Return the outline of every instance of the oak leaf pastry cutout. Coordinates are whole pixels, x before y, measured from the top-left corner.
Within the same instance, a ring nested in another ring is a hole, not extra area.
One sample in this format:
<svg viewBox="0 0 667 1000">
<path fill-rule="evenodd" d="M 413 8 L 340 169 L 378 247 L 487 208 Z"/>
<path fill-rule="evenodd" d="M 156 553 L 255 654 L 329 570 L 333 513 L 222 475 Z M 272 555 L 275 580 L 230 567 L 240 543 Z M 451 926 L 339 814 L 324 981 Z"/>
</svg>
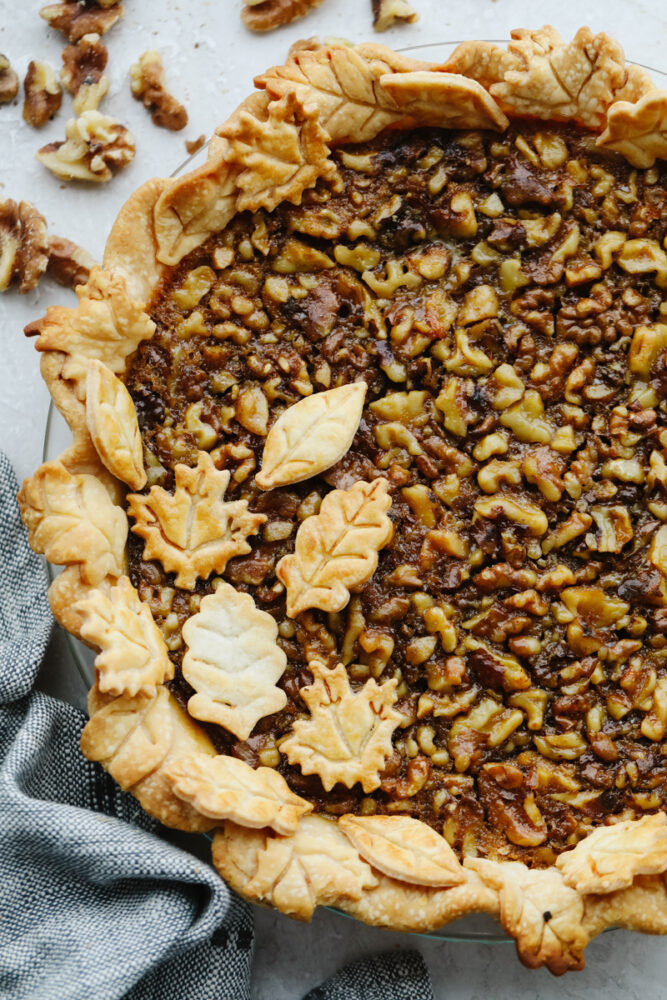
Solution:
<svg viewBox="0 0 667 1000">
<path fill-rule="evenodd" d="M 302 481 L 319 474 L 338 462 L 348 451 L 359 426 L 367 387 L 363 381 L 309 395 L 286 409 L 271 428 L 265 442 L 261 469 L 255 478 L 256 485 L 265 490 Z"/>
<path fill-rule="evenodd" d="M 157 686 L 174 677 L 174 670 L 165 643 L 148 607 L 139 597 L 128 577 L 123 576 L 107 595 L 99 590 L 92 591 L 88 597 L 76 603 L 73 610 L 82 616 L 81 637 L 100 651 L 94 661 L 98 675 L 98 687 L 101 692 L 134 697 L 141 693 L 151 694 Z"/>
<path fill-rule="evenodd" d="M 307 15 L 311 10 L 320 6 L 325 0 L 246 0 L 241 12 L 241 20 L 249 29 L 259 32 L 266 32 L 290 23 Z"/>
<path fill-rule="evenodd" d="M 286 655 L 276 643 L 277 625 L 272 616 L 256 607 L 252 598 L 221 581 L 214 593 L 202 598 L 199 612 L 185 622 L 182 633 L 187 647 L 182 666 L 183 676 L 196 692 L 188 701 L 188 712 L 195 718 L 223 726 L 241 740 L 247 739 L 258 720 L 281 710 L 287 702 L 286 693 L 276 686 L 286 667 Z"/>
<path fill-rule="evenodd" d="M 166 773 L 176 795 L 191 804 L 198 812 L 215 820 L 228 819 L 241 826 L 252 828 L 270 827 L 280 834 L 287 835 L 295 833 L 302 817 L 312 811 L 312 805 L 292 792 L 284 778 L 274 769 L 267 767 L 253 768 L 243 760 L 224 755 L 213 757 L 194 753 L 173 761 Z"/>
<path fill-rule="evenodd" d="M 215 836 L 213 847 L 213 860 L 216 867 L 232 887 L 258 902 L 268 902 L 297 919 L 310 920 L 316 905 L 336 904 L 343 900 L 359 900 L 367 889 L 373 888 L 379 883 L 370 867 L 340 831 L 336 823 L 318 816 L 302 817 L 295 835 L 288 837 L 272 836 L 264 831 L 243 830 L 229 821 Z"/>
<path fill-rule="evenodd" d="M 583 893 L 608 893 L 629 887 L 636 876 L 663 873 L 667 868 L 667 817 L 663 812 L 643 817 L 639 820 L 624 821 L 595 829 L 571 851 L 560 854 L 555 863 L 562 874 L 565 884 Z"/>
<path fill-rule="evenodd" d="M 298 529 L 294 553 L 283 557 L 277 564 L 276 573 L 287 590 L 287 613 L 292 618 L 304 610 L 314 607 L 329 612 L 338 612 L 346 606 L 350 597 L 350 590 L 366 582 L 377 569 L 379 550 L 390 542 L 393 536 L 393 527 L 387 513 L 391 505 L 387 479 L 379 478 L 370 483 L 359 481 L 348 491 L 334 490 L 324 498 L 319 513 L 306 518 Z"/>
<path fill-rule="evenodd" d="M 175 489 L 173 494 L 158 486 L 153 486 L 147 495 L 131 494 L 127 496 L 129 513 L 135 520 L 131 530 L 145 540 L 144 559 L 158 559 L 166 571 L 176 573 L 175 583 L 177 587 L 192 589 L 199 577 L 205 579 L 214 572 L 223 573 L 229 559 L 252 551 L 246 537 L 257 532 L 266 519 L 266 515 L 250 513 L 246 500 L 224 501 L 231 474 L 228 470 L 218 471 L 208 452 L 199 452 L 197 465 L 193 468 L 180 464 L 175 466 Z"/>
<path fill-rule="evenodd" d="M 365 816 L 343 815 L 339 821 L 339 827 L 357 849 L 362 857 L 375 868 L 392 878 L 419 885 L 438 887 L 465 884 L 467 877 L 454 852 L 445 839 L 424 823 L 407 816 Z"/>
<path fill-rule="evenodd" d="M 100 361 L 94 359 L 89 362 L 86 384 L 86 421 L 92 441 L 104 465 L 112 474 L 135 490 L 143 488 L 147 480 L 143 459 L 143 450 L 134 403 L 124 384 Z"/>
<path fill-rule="evenodd" d="M 281 744 L 280 751 L 287 756 L 290 764 L 298 764 L 304 774 L 318 774 L 327 792 L 339 781 L 350 789 L 358 780 L 366 793 L 380 786 L 380 772 L 392 751 L 392 734 L 403 718 L 393 707 L 397 699 L 396 691 L 397 681 L 393 679 L 379 686 L 374 679 L 368 680 L 360 690 L 352 691 L 346 669 L 341 663 L 331 670 L 317 660 L 308 663 L 314 679 L 312 684 L 302 688 L 300 694 L 310 710 L 310 718 L 295 720 L 291 734 Z"/>
<path fill-rule="evenodd" d="M 635 103 L 619 100 L 610 107 L 604 132 L 597 138 L 596 145 L 620 153 L 634 166 L 641 169 L 652 167 L 657 159 L 667 159 L 667 90 L 652 90 Z"/>
<path fill-rule="evenodd" d="M 241 169 L 235 181 L 239 191 L 236 203 L 237 211 L 256 211 L 262 207 L 271 210 L 285 200 L 300 204 L 304 190 L 315 186 L 319 177 L 332 182 L 338 173 L 327 143 L 328 136 L 319 123 L 317 108 L 305 109 L 294 93 L 287 93 L 285 97 L 270 104 L 264 115 L 257 116 L 258 109 L 249 110 L 241 109 L 232 121 L 216 133 L 229 141 L 230 145 L 227 161 Z"/>
<path fill-rule="evenodd" d="M 583 951 L 589 938 L 584 925 L 584 901 L 577 891 L 566 886 L 559 871 L 552 867 L 544 870 L 529 869 L 520 862 L 497 862 L 479 858 L 466 858 L 465 866 L 478 874 L 486 885 L 499 893 L 501 923 L 507 932 L 516 938 L 518 951 L 522 961 L 528 968 L 536 968 L 544 964 L 556 975 L 584 967 Z"/>
<path fill-rule="evenodd" d="M 117 579 L 123 572 L 125 561 L 125 546 L 127 535 L 127 519 L 123 511 L 113 503 L 101 482 L 90 474 L 72 474 L 57 460 L 42 465 L 32 477 L 25 480 L 18 497 L 22 518 L 28 530 L 30 544 L 34 551 L 44 554 L 49 561 L 58 565 L 79 564 L 84 581 L 95 588 L 107 575 Z"/>
</svg>

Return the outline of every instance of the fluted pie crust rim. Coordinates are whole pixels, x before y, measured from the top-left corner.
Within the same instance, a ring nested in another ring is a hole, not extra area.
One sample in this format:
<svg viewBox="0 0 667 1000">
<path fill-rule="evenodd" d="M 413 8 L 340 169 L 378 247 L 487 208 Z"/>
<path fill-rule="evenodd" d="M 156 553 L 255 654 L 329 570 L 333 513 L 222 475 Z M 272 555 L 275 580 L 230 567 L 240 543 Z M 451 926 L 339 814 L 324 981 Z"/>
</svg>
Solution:
<svg viewBox="0 0 667 1000">
<path fill-rule="evenodd" d="M 513 32 L 508 49 L 476 41 L 462 43 L 443 67 L 419 62 L 375 44 L 297 48 L 285 64 L 259 75 L 256 90 L 216 132 L 205 164 L 182 178 L 150 180 L 135 192 L 121 210 L 108 239 L 103 264 L 78 291 L 77 309 L 52 308 L 34 325 L 42 373 L 55 403 L 72 431 L 73 443 L 57 460 L 44 464 L 23 486 L 19 501 L 33 548 L 65 568 L 53 583 L 48 596 L 57 621 L 100 654 L 81 748 L 162 823 L 189 831 L 215 830 L 212 861 L 230 886 L 246 897 L 307 921 L 317 905 L 333 905 L 370 924 L 406 931 L 430 931 L 469 913 L 491 913 L 516 940 L 519 957 L 529 967 L 547 966 L 555 974 L 583 967 L 585 944 L 609 925 L 654 933 L 667 933 L 667 817 L 662 813 L 598 828 L 547 870 L 469 857 L 461 865 L 444 838 L 419 820 L 397 816 L 341 817 L 338 822 L 311 814 L 311 805 L 293 794 L 280 776 L 260 767 L 245 792 L 239 768 L 219 757 L 206 733 L 181 709 L 165 685 L 173 672 L 148 606 L 142 604 L 126 576 L 127 518 L 121 506 L 126 485 L 139 490 L 146 480 L 135 412 L 122 380 L 129 358 L 156 328 L 144 309 L 163 273 L 244 210 L 273 209 L 284 201 L 298 203 L 304 190 L 335 174 L 330 148 L 346 142 L 370 140 L 384 130 L 430 126 L 503 131 L 514 116 L 576 122 L 597 133 L 597 146 L 622 153 L 633 166 L 645 168 L 667 155 L 667 91 L 658 90 L 642 69 L 626 65 L 620 44 L 583 27 L 569 44 L 550 27 Z M 270 624 L 260 622 L 246 655 L 264 656 L 271 643 Z"/>
</svg>

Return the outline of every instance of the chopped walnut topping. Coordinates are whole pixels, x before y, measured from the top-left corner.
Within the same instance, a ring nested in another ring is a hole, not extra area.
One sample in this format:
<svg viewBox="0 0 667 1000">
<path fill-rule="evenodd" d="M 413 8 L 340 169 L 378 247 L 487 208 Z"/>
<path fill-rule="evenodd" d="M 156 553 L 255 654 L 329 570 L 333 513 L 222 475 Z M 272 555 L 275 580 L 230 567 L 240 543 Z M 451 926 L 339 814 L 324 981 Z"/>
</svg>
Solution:
<svg viewBox="0 0 667 1000">
<path fill-rule="evenodd" d="M 10 199 L 0 203 L 0 292 L 6 291 L 14 281 L 18 281 L 18 291 L 24 294 L 34 289 L 47 266 L 48 260 L 47 226 L 44 218 L 31 203 L 23 201 L 18 204 Z"/>
<path fill-rule="evenodd" d="M 75 43 L 86 35 L 93 34 L 104 35 L 123 15 L 123 7 L 118 3 L 110 4 L 104 0 L 99 3 L 91 2 L 91 0 L 64 0 L 64 2 L 47 5 L 40 10 L 40 15 L 53 28 L 62 32 L 70 43 Z"/>
<path fill-rule="evenodd" d="M 25 96 L 23 110 L 23 118 L 27 123 L 36 128 L 42 127 L 53 117 L 60 107 L 62 100 L 62 89 L 52 68 L 45 63 L 32 60 L 29 64 L 24 84 Z"/>
<path fill-rule="evenodd" d="M 259 32 L 268 31 L 290 23 L 308 14 L 310 10 L 320 6 L 325 0 L 245 0 L 245 5 L 241 13 L 241 18 L 246 27 Z"/>
<path fill-rule="evenodd" d="M 48 240 L 48 251 L 49 255 L 47 271 L 48 275 L 65 287 L 74 288 L 87 282 L 92 268 L 96 266 L 96 262 L 86 250 L 69 240 L 58 236 L 51 236 Z"/>
<path fill-rule="evenodd" d="M 149 50 L 141 55 L 138 62 L 131 66 L 131 90 L 134 97 L 143 102 L 155 124 L 173 131 L 179 131 L 187 125 L 188 115 L 183 105 L 166 90 L 164 69 L 160 53 L 154 50 Z"/>
<path fill-rule="evenodd" d="M 372 0 L 373 22 L 374 29 L 379 32 L 384 31 L 398 23 L 414 23 L 418 18 L 418 14 L 406 0 Z"/>
<path fill-rule="evenodd" d="M 17 96 L 19 88 L 19 79 L 17 74 L 12 68 L 8 59 L 5 55 L 0 54 L 0 104 L 11 102 Z"/>
<path fill-rule="evenodd" d="M 121 169 L 131 162 L 135 154 L 135 143 L 131 132 L 112 118 L 95 111 L 87 111 L 77 119 L 70 119 L 66 127 L 66 141 L 47 144 L 36 155 L 38 160 L 56 175 L 67 180 L 84 180 L 98 183 L 110 181 L 113 171 Z"/>
</svg>

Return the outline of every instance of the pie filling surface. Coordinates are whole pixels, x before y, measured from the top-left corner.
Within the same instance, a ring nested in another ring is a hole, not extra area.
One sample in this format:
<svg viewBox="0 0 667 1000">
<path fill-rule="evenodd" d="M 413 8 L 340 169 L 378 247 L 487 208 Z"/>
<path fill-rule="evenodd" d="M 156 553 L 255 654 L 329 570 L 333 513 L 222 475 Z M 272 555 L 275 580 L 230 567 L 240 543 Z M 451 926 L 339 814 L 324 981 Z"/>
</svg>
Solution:
<svg viewBox="0 0 667 1000">
<path fill-rule="evenodd" d="M 240 217 L 166 274 L 149 307 L 158 331 L 136 354 L 126 381 L 138 413 L 150 485 L 173 489 L 176 464 L 195 466 L 202 450 L 231 475 L 226 499 L 244 499 L 268 520 L 247 540 L 252 551 L 229 561 L 223 578 L 275 618 L 288 664 L 280 682 L 288 701 L 283 710 L 260 720 L 246 741 L 211 725 L 219 751 L 279 770 L 293 790 L 325 814 L 408 814 L 441 831 L 457 852 L 545 865 L 611 815 L 631 819 L 658 809 L 665 798 L 667 705 L 665 590 L 659 566 L 667 562 L 665 424 L 667 318 L 661 305 L 667 281 L 665 171 L 661 166 L 641 172 L 594 147 L 594 138 L 574 127 L 517 123 L 505 135 L 418 130 L 335 151 L 339 182 L 304 193 L 302 204 Z M 310 716 L 300 691 L 314 680 L 307 663 L 344 664 L 353 688 L 395 677 L 401 718 L 377 791 L 324 785 L 290 764 L 279 748 L 297 719 Z M 338 614 L 309 609 L 290 619 L 275 565 L 293 549 L 297 529 L 330 491 L 379 477 L 389 480 L 394 538 L 379 554 L 378 569 Z M 346 457 L 322 476 L 265 492 L 255 487 L 267 431 L 284 409 L 311 394 L 357 381 L 368 385 L 360 426 Z M 130 576 L 161 628 L 177 670 L 171 688 L 184 706 L 193 691 L 181 675 L 182 627 L 213 587 L 214 577 L 182 590 L 157 561 L 142 561 L 143 541 L 130 534 Z"/>
</svg>

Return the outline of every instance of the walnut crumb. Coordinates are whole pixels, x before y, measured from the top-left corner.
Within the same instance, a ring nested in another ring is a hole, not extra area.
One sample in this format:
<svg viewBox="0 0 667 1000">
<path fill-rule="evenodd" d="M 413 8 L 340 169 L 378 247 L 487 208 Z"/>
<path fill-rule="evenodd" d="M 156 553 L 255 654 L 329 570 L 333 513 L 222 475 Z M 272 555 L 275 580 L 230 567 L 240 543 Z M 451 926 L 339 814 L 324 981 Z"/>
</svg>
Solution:
<svg viewBox="0 0 667 1000">
<path fill-rule="evenodd" d="M 19 88 L 19 81 L 18 76 L 11 66 L 7 57 L 0 53 L 0 103 L 7 103 L 13 100 L 17 96 Z"/>
<path fill-rule="evenodd" d="M 37 159 L 57 176 L 67 180 L 82 180 L 96 182 L 107 182 L 112 178 L 112 170 L 118 170 L 128 165 L 135 155 L 135 144 L 133 134 L 114 119 L 97 111 L 86 111 L 78 118 L 69 120 L 66 127 L 66 141 L 50 143 L 40 149 L 36 155 Z"/>
<path fill-rule="evenodd" d="M 246 6 L 242 9 L 241 18 L 246 27 L 259 32 L 272 30 L 305 16 L 310 10 L 320 6 L 323 0 L 245 0 Z"/>
<path fill-rule="evenodd" d="M 134 97 L 142 102 L 150 113 L 154 123 L 173 131 L 179 131 L 187 125 L 188 115 L 183 105 L 166 90 L 164 70 L 160 53 L 154 50 L 149 50 L 141 55 L 139 61 L 131 67 L 131 90 Z"/>
<path fill-rule="evenodd" d="M 201 134 L 197 139 L 191 140 L 185 140 L 185 146 L 188 154 L 193 155 L 201 149 L 205 145 L 206 139 L 206 134 Z"/>
<path fill-rule="evenodd" d="M 9 199 L 0 203 L 0 292 L 6 291 L 14 282 L 18 282 L 18 291 L 24 294 L 34 289 L 47 266 L 48 258 L 47 228 L 45 219 L 30 202 L 22 201 L 18 204 Z"/>
<path fill-rule="evenodd" d="M 47 275 L 65 287 L 74 288 L 87 282 L 91 271 L 96 263 L 90 254 L 71 240 L 57 236 L 50 236 L 48 240 L 48 250 L 49 254 L 47 270 Z"/>
<path fill-rule="evenodd" d="M 66 2 L 50 4 L 40 10 L 40 15 L 53 28 L 62 32 L 70 43 L 75 43 L 86 35 L 93 33 L 103 35 L 112 28 L 123 15 L 123 6 L 117 3 L 111 4 L 104 0 L 99 3 L 73 0 L 66 0 Z"/>
<path fill-rule="evenodd" d="M 42 127 L 53 117 L 60 107 L 62 100 L 62 89 L 54 71 L 48 64 L 33 60 L 29 64 L 24 84 L 25 97 L 23 111 L 23 118 L 27 123 L 36 128 Z"/>
<path fill-rule="evenodd" d="M 418 18 L 418 14 L 406 0 L 371 0 L 374 19 L 373 26 L 376 31 L 381 32 L 393 27 L 397 22 L 414 23 Z"/>
</svg>

